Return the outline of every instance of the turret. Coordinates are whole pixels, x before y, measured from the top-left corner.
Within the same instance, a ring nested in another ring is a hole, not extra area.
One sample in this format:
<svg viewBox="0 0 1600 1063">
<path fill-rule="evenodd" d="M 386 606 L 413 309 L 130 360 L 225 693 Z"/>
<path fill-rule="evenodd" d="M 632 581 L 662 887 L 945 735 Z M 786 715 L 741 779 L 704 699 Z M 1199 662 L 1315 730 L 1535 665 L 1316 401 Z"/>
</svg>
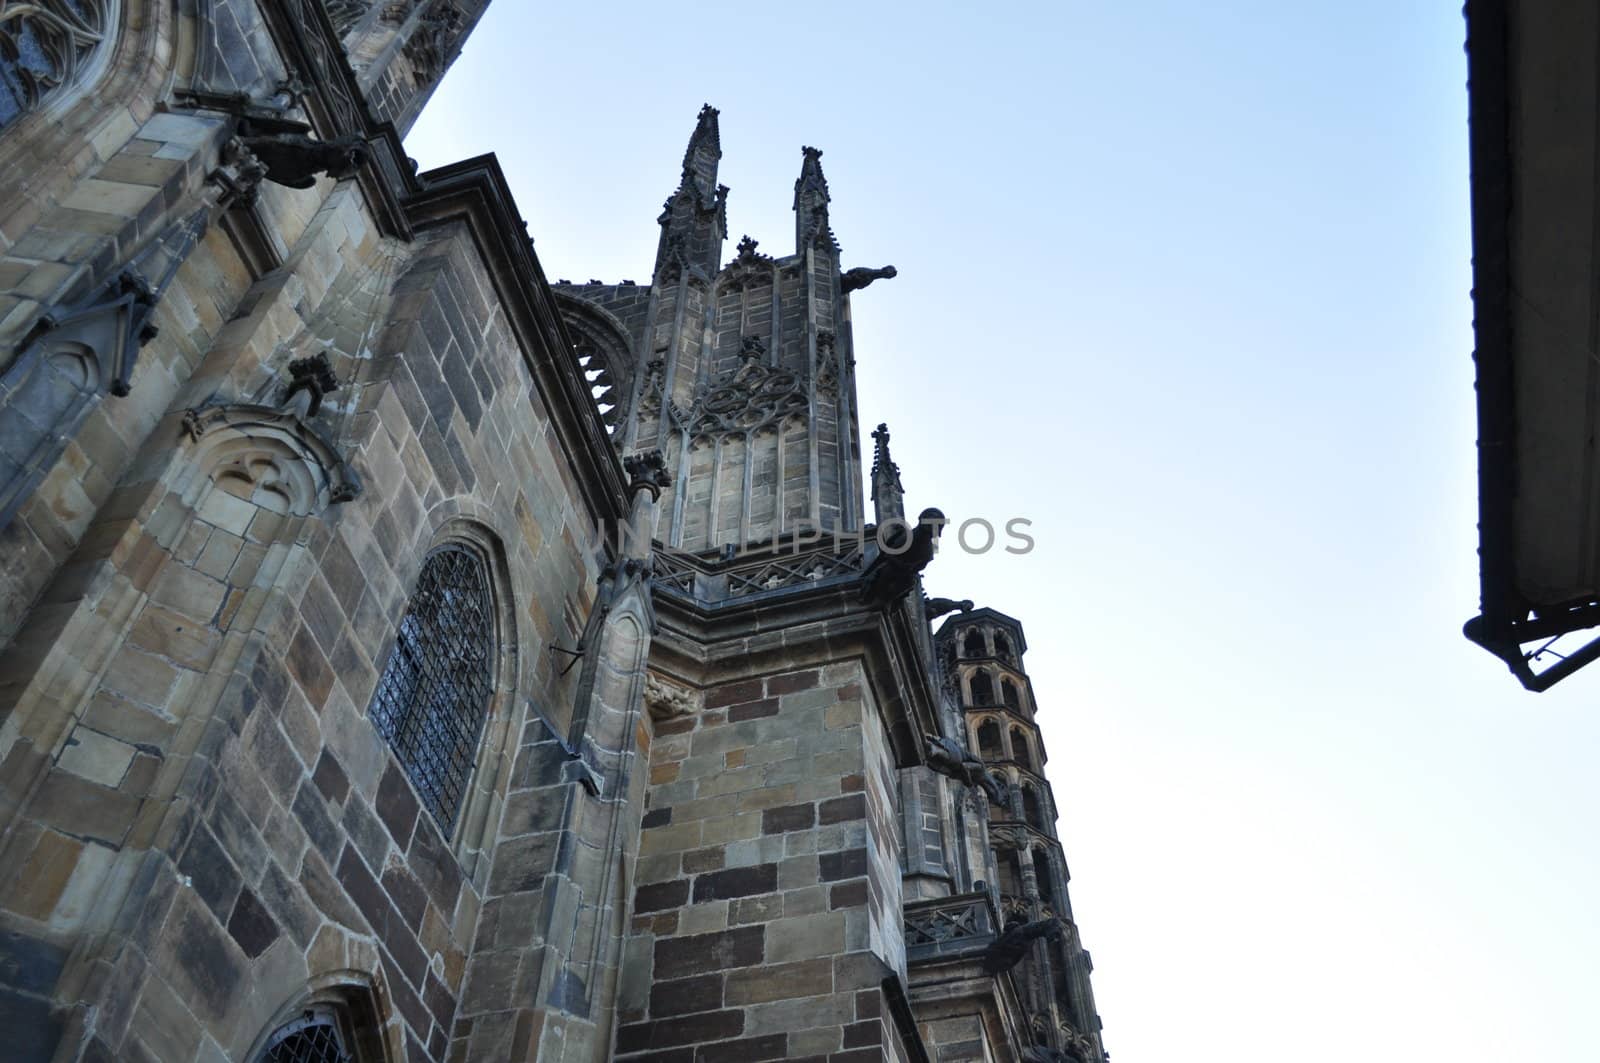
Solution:
<svg viewBox="0 0 1600 1063">
<path fill-rule="evenodd" d="M 753 548 L 796 533 L 855 532 L 864 527 L 864 481 L 853 373 L 849 294 L 894 273 L 893 268 L 844 270 L 829 222 L 830 192 L 816 147 L 805 147 L 794 189 L 796 253 L 774 258 L 750 235 L 741 239 L 730 262 L 722 263 L 728 189 L 716 182 L 721 154 L 718 110 L 708 105 L 701 108 L 682 163 L 679 182 L 659 219 L 661 233 L 651 285 L 558 282 L 565 320 L 623 454 L 659 449 L 666 457 L 673 485 L 663 497 L 655 536 L 669 546 L 695 551 Z M 897 499 L 885 502 L 897 515 L 904 507 Z"/>
</svg>

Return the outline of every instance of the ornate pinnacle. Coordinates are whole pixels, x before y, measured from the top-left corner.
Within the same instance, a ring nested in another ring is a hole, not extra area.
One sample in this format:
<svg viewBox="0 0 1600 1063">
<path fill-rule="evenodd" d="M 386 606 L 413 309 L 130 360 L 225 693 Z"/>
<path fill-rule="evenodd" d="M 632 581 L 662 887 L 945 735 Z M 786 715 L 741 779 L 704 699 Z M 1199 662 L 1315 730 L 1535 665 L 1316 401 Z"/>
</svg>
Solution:
<svg viewBox="0 0 1600 1063">
<path fill-rule="evenodd" d="M 904 519 L 903 488 L 900 480 L 899 469 L 890 456 L 889 444 L 890 436 L 886 423 L 881 423 L 872 434 L 875 443 L 874 459 L 871 471 L 872 491 L 871 496 L 876 512 L 876 520 L 881 525 L 890 519 Z"/>
</svg>

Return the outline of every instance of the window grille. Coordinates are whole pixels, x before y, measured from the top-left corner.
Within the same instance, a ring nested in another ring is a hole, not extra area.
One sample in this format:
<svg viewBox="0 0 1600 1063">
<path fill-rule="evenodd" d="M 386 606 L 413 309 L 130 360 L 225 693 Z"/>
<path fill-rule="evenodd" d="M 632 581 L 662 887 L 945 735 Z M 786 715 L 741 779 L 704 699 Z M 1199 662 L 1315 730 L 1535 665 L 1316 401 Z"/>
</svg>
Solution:
<svg viewBox="0 0 1600 1063">
<path fill-rule="evenodd" d="M 260 1058 L 260 1063 L 354 1063 L 354 1057 L 347 1049 L 335 1015 L 331 1011 L 320 1009 L 306 1011 L 302 1017 L 285 1025 L 273 1034 Z"/>
<path fill-rule="evenodd" d="M 462 546 L 448 545 L 433 552 L 426 560 L 372 701 L 370 714 L 381 734 L 386 738 L 423 801 L 448 836 L 470 778 L 492 691 L 494 625 L 488 576 L 482 558 Z"/>
</svg>

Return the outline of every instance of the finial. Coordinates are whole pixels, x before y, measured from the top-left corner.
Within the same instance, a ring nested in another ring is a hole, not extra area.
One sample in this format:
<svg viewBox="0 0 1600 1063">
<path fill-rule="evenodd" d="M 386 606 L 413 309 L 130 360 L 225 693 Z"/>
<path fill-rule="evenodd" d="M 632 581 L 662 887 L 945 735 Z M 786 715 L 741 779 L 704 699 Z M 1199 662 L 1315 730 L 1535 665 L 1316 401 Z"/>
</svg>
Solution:
<svg viewBox="0 0 1600 1063">
<path fill-rule="evenodd" d="M 900 480 L 898 467 L 892 460 L 889 446 L 890 434 L 886 423 L 881 423 L 872 434 L 875 444 L 874 460 L 871 471 L 872 492 L 871 497 L 874 504 L 876 520 L 881 525 L 892 519 L 904 519 L 903 487 Z"/>
<path fill-rule="evenodd" d="M 817 241 L 823 240 L 829 248 L 836 251 L 838 246 L 828 225 L 828 205 L 831 197 L 820 163 L 822 150 L 804 145 L 802 171 L 796 182 L 793 207 L 796 213 L 797 251 L 803 251 Z"/>
<path fill-rule="evenodd" d="M 301 417 L 315 417 L 320 409 L 324 397 L 340 387 L 327 353 L 323 351 L 308 357 L 291 361 L 288 366 L 291 380 L 285 387 L 279 407 L 287 410 L 297 395 L 304 393 L 308 398 L 302 402 Z"/>
</svg>

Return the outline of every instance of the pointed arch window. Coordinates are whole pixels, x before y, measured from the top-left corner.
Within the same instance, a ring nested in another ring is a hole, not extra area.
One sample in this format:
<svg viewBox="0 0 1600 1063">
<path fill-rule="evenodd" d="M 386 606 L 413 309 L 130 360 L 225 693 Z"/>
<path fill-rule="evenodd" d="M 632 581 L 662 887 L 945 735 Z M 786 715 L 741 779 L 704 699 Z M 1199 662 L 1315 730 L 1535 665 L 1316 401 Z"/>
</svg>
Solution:
<svg viewBox="0 0 1600 1063">
<path fill-rule="evenodd" d="M 1013 653 L 1008 639 L 1004 634 L 996 633 L 994 638 L 995 646 L 995 655 L 1009 663 L 1014 663 Z"/>
<path fill-rule="evenodd" d="M 1045 827 L 1040 798 L 1035 788 L 1031 785 L 1022 787 L 1024 814 L 1027 823 L 1042 831 Z"/>
<path fill-rule="evenodd" d="M 489 573 L 483 556 L 461 543 L 447 543 L 427 556 L 369 710 L 375 725 L 388 742 L 423 801 L 448 837 L 469 783 L 493 692 L 493 672 L 496 653 L 495 622 Z"/>
<path fill-rule="evenodd" d="M 978 744 L 980 757 L 985 760 L 997 760 L 1002 758 L 1004 754 L 1001 736 L 1001 730 L 998 724 L 992 720 L 986 720 L 978 727 Z"/>
<path fill-rule="evenodd" d="M 982 633 L 976 629 L 966 635 L 962 644 L 962 656 L 968 658 L 976 658 L 985 656 L 986 650 Z"/>
<path fill-rule="evenodd" d="M 1032 755 L 1031 744 L 1022 729 L 1018 727 L 1013 727 L 1010 732 L 1010 736 L 1013 758 L 1018 764 L 1030 771 L 1036 770 Z"/>
<path fill-rule="evenodd" d="M 1048 905 L 1054 903 L 1054 883 L 1051 865 L 1046 853 L 1041 849 L 1035 848 L 1033 852 L 1033 860 L 1036 884 L 1039 898 L 1043 903 Z"/>
<path fill-rule="evenodd" d="M 355 1063 L 356 1057 L 349 1048 L 337 1014 L 331 1008 L 315 1007 L 306 1009 L 302 1016 L 286 1024 L 274 1032 L 258 1059 L 260 1063 Z"/>
<path fill-rule="evenodd" d="M 1020 699 L 1016 685 L 1009 679 L 1002 679 L 1001 684 L 1002 699 L 1005 705 L 1012 708 L 1020 708 Z"/>
<path fill-rule="evenodd" d="M 995 704 L 994 693 L 994 685 L 992 677 L 986 671 L 979 671 L 974 673 L 970 681 L 970 686 L 973 705 L 986 706 Z"/>
</svg>

